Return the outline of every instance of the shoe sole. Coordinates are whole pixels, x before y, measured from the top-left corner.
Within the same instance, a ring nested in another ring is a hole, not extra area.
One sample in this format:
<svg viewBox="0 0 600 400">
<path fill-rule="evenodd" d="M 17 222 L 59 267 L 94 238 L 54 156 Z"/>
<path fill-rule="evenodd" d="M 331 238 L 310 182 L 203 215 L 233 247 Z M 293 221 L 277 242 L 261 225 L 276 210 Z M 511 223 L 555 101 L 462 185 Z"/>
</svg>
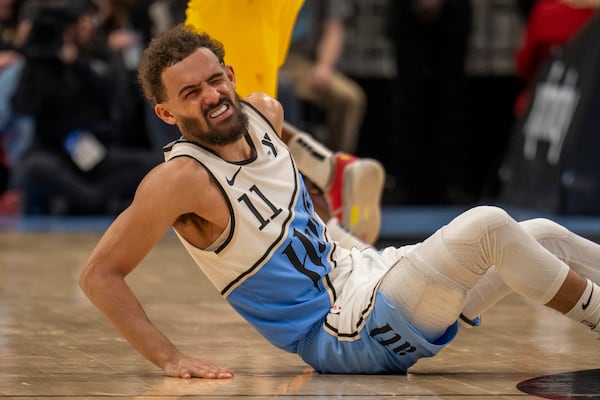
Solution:
<svg viewBox="0 0 600 400">
<path fill-rule="evenodd" d="M 349 229 L 356 237 L 369 244 L 374 244 L 379 235 L 381 224 L 381 200 L 385 179 L 385 172 L 381 163 L 372 159 L 360 159 L 348 165 L 344 171 L 342 194 L 342 225 Z"/>
</svg>

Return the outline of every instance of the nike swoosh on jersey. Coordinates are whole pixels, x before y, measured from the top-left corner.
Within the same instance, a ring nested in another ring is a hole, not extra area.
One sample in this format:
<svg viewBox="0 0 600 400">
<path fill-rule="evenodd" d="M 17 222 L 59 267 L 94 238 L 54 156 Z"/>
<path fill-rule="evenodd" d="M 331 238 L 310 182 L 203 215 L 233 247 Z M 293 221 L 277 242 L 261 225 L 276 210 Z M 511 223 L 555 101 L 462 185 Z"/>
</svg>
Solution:
<svg viewBox="0 0 600 400">
<path fill-rule="evenodd" d="M 231 186 L 233 186 L 235 182 L 235 180 L 239 172 L 240 172 L 242 168 L 241 165 L 231 178 L 226 178 L 227 183 Z"/>
</svg>

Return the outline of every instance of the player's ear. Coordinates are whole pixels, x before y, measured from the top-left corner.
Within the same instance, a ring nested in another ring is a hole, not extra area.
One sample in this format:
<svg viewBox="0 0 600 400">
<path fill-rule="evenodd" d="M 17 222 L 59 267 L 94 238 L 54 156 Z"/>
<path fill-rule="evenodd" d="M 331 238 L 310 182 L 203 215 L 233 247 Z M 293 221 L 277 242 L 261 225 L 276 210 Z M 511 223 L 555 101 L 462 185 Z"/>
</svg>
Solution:
<svg viewBox="0 0 600 400">
<path fill-rule="evenodd" d="M 175 125 L 177 121 L 176 120 L 176 119 L 165 104 L 161 103 L 154 105 L 154 110 L 156 114 L 159 118 L 165 122 L 170 125 Z"/>
<path fill-rule="evenodd" d="M 234 68 L 230 65 L 226 65 L 225 68 L 226 68 L 226 72 L 228 79 L 230 79 L 232 82 L 235 89 L 236 86 L 236 81 Z"/>
</svg>

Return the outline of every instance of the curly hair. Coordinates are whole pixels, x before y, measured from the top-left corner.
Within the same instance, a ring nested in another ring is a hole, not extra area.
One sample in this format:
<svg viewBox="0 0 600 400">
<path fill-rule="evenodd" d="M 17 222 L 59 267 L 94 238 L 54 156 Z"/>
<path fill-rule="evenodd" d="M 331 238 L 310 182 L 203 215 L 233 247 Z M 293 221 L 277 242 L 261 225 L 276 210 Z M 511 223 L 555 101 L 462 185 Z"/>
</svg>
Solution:
<svg viewBox="0 0 600 400">
<path fill-rule="evenodd" d="M 166 90 L 163 84 L 161 77 L 162 72 L 167 68 L 181 61 L 193 53 L 199 48 L 206 48 L 213 52 L 221 64 L 224 64 L 224 60 L 225 52 L 222 44 L 205 33 L 196 31 L 193 27 L 183 24 L 179 24 L 155 37 L 144 51 L 143 55 L 138 68 L 138 81 L 146 98 L 155 105 L 167 99 Z"/>
</svg>

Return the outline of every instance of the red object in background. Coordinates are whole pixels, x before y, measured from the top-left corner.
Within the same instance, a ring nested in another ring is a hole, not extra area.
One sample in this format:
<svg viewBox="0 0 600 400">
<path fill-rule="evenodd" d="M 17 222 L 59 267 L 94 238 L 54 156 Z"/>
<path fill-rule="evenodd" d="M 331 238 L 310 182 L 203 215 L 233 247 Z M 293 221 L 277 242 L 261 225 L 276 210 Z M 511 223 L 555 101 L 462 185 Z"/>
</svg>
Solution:
<svg viewBox="0 0 600 400">
<path fill-rule="evenodd" d="M 598 10 L 598 8 L 588 7 L 574 7 L 560 0 L 538 0 L 532 9 L 527 22 L 522 43 L 516 55 L 516 66 L 518 74 L 526 84 L 532 80 L 540 67 L 550 56 L 553 49 L 569 41 L 585 26 Z M 526 87 L 516 100 L 514 109 L 516 117 L 522 117 L 528 108 L 530 97 L 529 88 Z"/>
</svg>

